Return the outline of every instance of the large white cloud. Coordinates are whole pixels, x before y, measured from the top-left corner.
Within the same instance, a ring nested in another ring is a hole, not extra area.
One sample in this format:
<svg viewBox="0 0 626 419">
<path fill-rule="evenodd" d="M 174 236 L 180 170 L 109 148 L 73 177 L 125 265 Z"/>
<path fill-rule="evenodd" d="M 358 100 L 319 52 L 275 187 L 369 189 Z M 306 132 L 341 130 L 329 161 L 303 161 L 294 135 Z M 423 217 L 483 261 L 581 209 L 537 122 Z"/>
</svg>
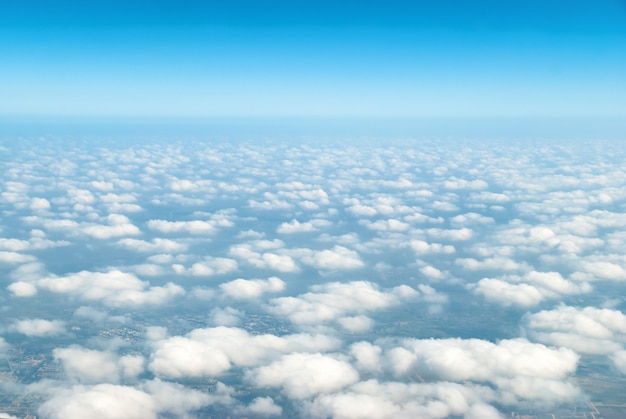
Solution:
<svg viewBox="0 0 626 419">
<path fill-rule="evenodd" d="M 240 299 L 247 299 L 256 298 L 267 292 L 276 293 L 284 290 L 286 285 L 284 281 L 277 277 L 271 277 L 266 280 L 262 280 L 258 279 L 254 280 L 238 279 L 225 283 L 220 284 L 220 287 L 225 294 L 233 298 Z"/>
<path fill-rule="evenodd" d="M 527 376 L 543 378 L 563 378 L 575 371 L 579 357 L 573 351 L 563 348 L 551 348 L 544 345 L 530 342 L 524 339 L 503 340 L 497 343 L 476 339 L 451 339 L 404 339 L 398 350 L 407 350 L 414 362 L 403 366 L 394 363 L 393 369 L 398 374 L 404 374 L 413 368 L 426 373 L 433 374 L 442 379 L 456 381 L 468 380 L 483 381 L 491 381 L 496 377 L 506 377 Z M 393 349 L 390 355 L 404 357 L 404 352 L 400 355 Z"/>
<path fill-rule="evenodd" d="M 339 344 L 339 340 L 323 335 L 297 334 L 279 336 L 268 334 L 252 335 L 242 329 L 225 327 L 216 327 L 204 329 L 196 329 L 184 336 L 176 336 L 156 340 L 151 344 L 153 349 L 150 358 L 148 369 L 159 376 L 171 378 L 216 376 L 228 370 L 233 366 L 251 366 L 271 360 L 284 353 L 295 351 L 325 351 L 337 348 Z"/>
<path fill-rule="evenodd" d="M 276 404 L 271 397 L 256 397 L 248 406 L 235 408 L 233 412 L 237 417 L 248 417 L 248 416 L 261 418 L 278 416 L 279 418 L 283 411 L 282 407 Z"/>
<path fill-rule="evenodd" d="M 181 263 L 172 263 L 171 268 L 178 274 L 182 274 L 201 277 L 205 277 L 230 273 L 239 269 L 239 264 L 235 259 L 219 257 L 206 256 L 200 261 L 194 263 L 187 267 Z M 156 256 L 153 260 L 158 263 L 167 264 L 177 260 L 170 255 L 163 254 L 154 256 Z M 180 255 L 179 259 L 183 259 L 182 261 L 188 258 L 187 255 Z"/>
<path fill-rule="evenodd" d="M 0 251 L 0 263 L 9 264 L 20 264 L 24 263 L 33 262 L 37 260 L 33 255 L 27 255 L 15 252 L 4 251 Z"/>
<path fill-rule="evenodd" d="M 327 249 L 319 251 L 301 248 L 292 251 L 292 255 L 300 260 L 305 264 L 321 270 L 342 270 L 357 269 L 365 266 L 357 252 L 336 244 L 332 249 Z"/>
<path fill-rule="evenodd" d="M 297 219 L 293 219 L 292 221 L 283 223 L 278 226 L 277 231 L 280 234 L 292 234 L 297 233 L 312 232 L 317 231 L 321 228 L 330 226 L 332 224 L 330 221 L 322 219 L 314 219 L 309 221 L 303 222 L 298 221 Z"/>
<path fill-rule="evenodd" d="M 126 249 L 143 253 L 172 253 L 183 252 L 187 250 L 187 246 L 188 245 L 167 239 L 157 238 L 148 241 L 128 238 L 117 241 L 117 245 Z"/>
<path fill-rule="evenodd" d="M 57 348 L 53 350 L 53 355 L 54 359 L 62 363 L 65 373 L 70 378 L 84 384 L 113 383 L 119 383 L 122 378 L 133 378 L 143 372 L 144 368 L 144 358 L 140 355 L 133 355 L 119 356 L 113 352 L 93 350 L 81 347 L 77 345 L 64 348 Z"/>
<path fill-rule="evenodd" d="M 48 389 L 47 393 L 52 393 L 52 397 L 40 406 L 37 412 L 42 417 L 48 419 L 85 418 L 111 419 L 116 418 L 135 419 L 155 419 L 162 416 L 189 417 L 194 412 L 204 407 L 218 403 L 228 405 L 233 402 L 232 397 L 233 390 L 219 382 L 215 391 L 211 393 L 202 392 L 177 384 L 164 382 L 159 379 L 145 382 L 137 387 L 104 383 L 91 386 L 77 385 L 70 388 Z"/>
<path fill-rule="evenodd" d="M 581 395 L 581 391 L 568 380 L 575 371 L 580 357 L 570 349 L 549 347 L 523 339 L 502 340 L 496 343 L 478 339 L 404 339 L 401 346 L 393 347 L 385 353 L 384 358 L 388 369 L 399 377 L 416 374 L 424 379 L 457 382 L 489 383 L 495 387 L 499 394 L 498 403 L 514 405 L 526 401 L 552 405 L 575 400 Z"/>
<path fill-rule="evenodd" d="M 597 354 L 610 354 L 621 350 L 626 342 L 626 316 L 620 310 L 604 309 L 592 307 L 579 308 L 562 305 L 554 309 L 542 311 L 527 315 L 524 322 L 524 327 L 529 336 L 533 339 L 543 343 L 570 348 L 580 353 Z"/>
<path fill-rule="evenodd" d="M 80 222 L 70 219 L 41 219 L 37 217 L 24 217 L 25 221 L 30 224 L 38 224 L 42 226 L 44 230 L 53 231 L 51 232 L 59 231 L 64 233 L 69 236 L 86 236 L 94 239 L 105 240 L 113 238 L 128 236 L 133 236 L 141 234 L 140 229 L 131 222 L 129 218 L 121 214 L 110 214 L 96 222 L 89 221 Z"/>
<path fill-rule="evenodd" d="M 31 297 L 37 293 L 37 288 L 32 284 L 27 282 L 21 281 L 10 284 L 7 288 L 12 294 L 18 297 Z"/>
<path fill-rule="evenodd" d="M 557 299 L 569 295 L 583 294 L 592 292 L 592 286 L 586 282 L 577 282 L 565 279 L 559 272 L 543 272 L 531 271 L 522 276 L 512 275 L 499 278 L 484 278 L 469 287 L 475 293 L 483 296 L 490 301 L 506 306 L 512 306 L 529 307 L 537 305 L 546 299 Z"/>
<path fill-rule="evenodd" d="M 107 272 L 96 272 L 84 271 L 64 276 L 49 276 L 36 281 L 37 287 L 54 293 L 77 296 L 85 300 L 100 301 L 107 305 L 114 306 L 143 305 L 159 305 L 185 293 L 184 288 L 172 283 L 168 283 L 164 286 L 156 286 L 150 287 L 148 281 L 142 281 L 133 274 L 114 269 Z"/>
<path fill-rule="evenodd" d="M 221 217 L 217 217 L 216 219 L 208 220 L 175 221 L 161 220 L 150 220 L 147 225 L 149 229 L 164 233 L 173 233 L 204 234 L 213 234 L 221 227 L 230 227 L 234 225 L 232 221 L 227 218 Z"/>
<path fill-rule="evenodd" d="M 25 319 L 16 321 L 10 326 L 9 330 L 33 337 L 41 337 L 58 335 L 66 332 L 64 322 L 59 320 L 33 319 Z"/>
<path fill-rule="evenodd" d="M 296 324 L 307 325 L 321 324 L 325 322 L 340 320 L 340 324 L 347 329 L 363 330 L 363 321 L 367 327 L 372 325 L 365 317 L 345 317 L 348 316 L 359 315 L 391 307 L 416 298 L 420 295 L 418 291 L 405 285 L 388 290 L 380 290 L 376 284 L 364 281 L 354 281 L 349 283 L 334 282 L 311 286 L 311 291 L 296 297 L 282 297 L 271 300 L 269 309 L 272 313 L 284 316 Z"/>
<path fill-rule="evenodd" d="M 274 270 L 280 272 L 298 272 L 300 269 L 292 257 L 286 254 L 281 254 L 273 252 L 265 251 L 265 248 L 261 247 L 257 243 L 256 245 L 244 244 L 232 246 L 229 251 L 229 255 L 239 259 L 257 268 L 263 269 Z"/>
<path fill-rule="evenodd" d="M 264 387 L 280 387 L 288 397 L 296 399 L 304 399 L 320 393 L 334 392 L 359 380 L 359 374 L 349 363 L 331 356 L 318 353 L 293 353 L 284 356 L 271 364 L 257 368 L 247 373 L 247 377 L 255 386 Z"/>
</svg>

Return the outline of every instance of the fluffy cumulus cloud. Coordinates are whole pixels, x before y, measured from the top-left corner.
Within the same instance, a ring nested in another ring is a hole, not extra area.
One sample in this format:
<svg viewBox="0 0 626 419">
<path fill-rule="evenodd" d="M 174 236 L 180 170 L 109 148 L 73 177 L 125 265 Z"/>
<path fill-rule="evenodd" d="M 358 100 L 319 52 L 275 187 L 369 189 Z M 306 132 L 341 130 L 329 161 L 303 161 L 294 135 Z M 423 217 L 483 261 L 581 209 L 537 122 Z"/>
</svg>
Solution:
<svg viewBox="0 0 626 419">
<path fill-rule="evenodd" d="M 273 359 L 284 353 L 295 351 L 325 351 L 337 348 L 340 342 L 336 339 L 322 335 L 298 334 L 279 336 L 269 334 L 251 335 L 242 329 L 230 327 L 217 327 L 205 329 L 196 329 L 184 336 L 176 336 L 155 340 L 152 344 L 152 349 L 148 369 L 158 376 L 170 378 L 216 376 L 228 370 L 233 366 L 248 367 Z"/>
<path fill-rule="evenodd" d="M 66 348 L 57 348 L 53 350 L 53 355 L 54 359 L 62 363 L 65 373 L 69 378 L 84 384 L 95 384 L 104 382 L 109 383 L 119 383 L 122 378 L 126 379 L 135 377 L 143 371 L 144 367 L 144 358 L 140 355 L 133 355 L 119 356 L 113 352 L 93 350 L 74 345 Z"/>
<path fill-rule="evenodd" d="M 283 411 L 281 406 L 277 405 L 271 397 L 257 397 L 248 405 L 244 407 L 239 407 L 234 409 L 235 415 L 239 417 L 257 417 L 261 418 L 270 417 L 280 417 Z"/>
<path fill-rule="evenodd" d="M 604 309 L 592 307 L 579 308 L 562 305 L 554 309 L 542 311 L 527 315 L 524 323 L 524 327 L 530 338 L 548 344 L 570 348 L 580 353 L 589 354 L 612 354 L 620 351 L 626 343 L 626 316 L 620 310 Z"/>
<path fill-rule="evenodd" d="M 497 343 L 476 339 L 407 339 L 402 341 L 402 345 L 390 349 L 384 354 L 388 367 L 393 374 L 399 377 L 416 374 L 426 380 L 438 380 L 454 382 L 463 382 L 488 383 L 498 389 L 498 403 L 514 405 L 522 401 L 555 404 L 575 400 L 582 392 L 567 380 L 575 372 L 580 357 L 573 351 L 566 348 L 552 348 L 523 339 L 503 340 Z"/>
<path fill-rule="evenodd" d="M 117 245 L 126 249 L 142 253 L 178 253 L 187 250 L 187 245 L 168 239 L 156 238 L 149 241 L 128 238 L 117 241 Z"/>
<path fill-rule="evenodd" d="M 321 219 L 316 219 L 304 222 L 301 222 L 296 219 L 280 224 L 278 228 L 277 227 L 277 232 L 281 234 L 289 234 L 311 232 L 317 231 L 321 228 L 330 226 L 331 222 L 327 220 Z"/>
<path fill-rule="evenodd" d="M 586 282 L 567 280 L 559 272 L 541 272 L 533 271 L 521 276 L 512 275 L 501 278 L 484 278 L 469 287 L 477 294 L 482 296 L 491 301 L 506 306 L 512 306 L 528 307 L 537 305 L 546 299 L 557 299 L 567 295 L 586 294 L 592 291 L 591 285 Z"/>
<path fill-rule="evenodd" d="M 230 256 L 240 259 L 245 263 L 254 266 L 255 268 L 272 270 L 280 272 L 297 272 L 301 269 L 290 255 L 277 253 L 273 251 L 265 251 L 269 250 L 257 243 L 253 245 L 249 244 L 244 244 L 232 246 L 229 251 Z"/>
<path fill-rule="evenodd" d="M 9 328 L 9 330 L 31 337 L 42 337 L 59 335 L 66 332 L 64 322 L 59 320 L 34 319 L 16 320 Z"/>
<path fill-rule="evenodd" d="M 26 282 L 22 281 L 18 281 L 7 286 L 7 288 L 14 296 L 21 297 L 31 297 L 37 293 L 37 288 L 33 284 Z"/>
<path fill-rule="evenodd" d="M 425 241 L 421 240 L 413 240 L 409 243 L 411 248 L 417 255 L 432 254 L 430 253 L 439 254 L 451 254 L 456 252 L 455 247 L 451 245 L 443 245 L 439 243 L 429 243 Z"/>
<path fill-rule="evenodd" d="M 304 399 L 322 393 L 334 392 L 359 380 L 359 374 L 349 363 L 331 356 L 318 353 L 291 353 L 268 365 L 257 368 L 248 373 L 247 378 L 257 387 L 279 387 L 289 398 Z"/>
<path fill-rule="evenodd" d="M 176 273 L 201 277 L 206 276 L 223 275 L 238 270 L 239 266 L 237 261 L 229 258 L 215 257 L 208 256 L 199 261 L 194 263 L 190 266 L 186 267 L 183 264 L 177 263 L 172 264 L 171 267 Z M 158 263 L 169 263 L 174 259 L 169 256 L 164 258 L 159 257 Z"/>
<path fill-rule="evenodd" d="M 142 419 L 157 418 L 157 412 L 155 400 L 148 394 L 132 387 L 107 384 L 99 384 L 92 387 L 75 387 L 57 395 L 40 406 L 37 412 L 43 417 L 53 419 L 80 417 L 118 418 L 124 417 L 130 419 Z"/>
<path fill-rule="evenodd" d="M 284 281 L 277 277 L 271 277 L 266 280 L 259 280 L 261 279 L 252 280 L 238 279 L 225 283 L 219 285 L 225 295 L 237 299 L 247 299 L 256 298 L 265 293 L 276 293 L 284 290 L 286 285 Z"/>
<path fill-rule="evenodd" d="M 335 282 L 312 286 L 311 291 L 296 297 L 282 297 L 271 300 L 269 308 L 271 312 L 286 317 L 294 323 L 302 325 L 311 325 L 320 324 L 331 321 L 338 321 L 345 329 L 354 331 L 363 330 L 371 326 L 371 321 L 362 314 L 388 308 L 417 298 L 421 295 L 417 290 L 404 285 L 388 290 L 380 290 L 376 284 L 364 281 L 356 281 L 348 283 L 341 283 Z"/>
<path fill-rule="evenodd" d="M 502 417 L 495 408 L 481 400 L 485 398 L 493 400 L 495 393 L 490 388 L 473 385 L 463 385 L 449 382 L 429 383 L 381 382 L 375 379 L 370 379 L 355 384 L 339 392 L 332 394 L 323 394 L 317 397 L 311 402 L 305 405 L 308 415 L 317 418 L 332 417 L 346 419 L 363 419 L 372 417 L 381 418 L 393 418 L 416 417 L 428 419 L 438 419 L 456 416 L 467 418 L 476 418 L 493 419 Z"/>
<path fill-rule="evenodd" d="M 133 274 L 113 269 L 107 272 L 96 272 L 84 271 L 64 276 L 49 276 L 36 281 L 36 287 L 54 293 L 76 296 L 88 301 L 99 301 L 110 306 L 155 305 L 162 304 L 185 293 L 184 288 L 172 283 L 168 283 L 164 286 L 158 286 L 150 287 L 148 281 L 142 281 Z"/>
<path fill-rule="evenodd" d="M 297 249 L 292 253 L 305 264 L 321 270 L 344 270 L 357 269 L 365 266 L 357 252 L 336 244 L 332 249 L 327 249 L 319 251 L 308 249 Z"/>
<path fill-rule="evenodd" d="M 149 229 L 162 233 L 170 234 L 183 233 L 197 235 L 213 234 L 221 228 L 230 227 L 234 225 L 233 221 L 227 216 L 222 214 L 217 214 L 212 216 L 209 220 L 173 221 L 157 219 L 148 221 L 147 225 Z"/>
<path fill-rule="evenodd" d="M 110 214 L 104 217 L 93 216 L 88 220 L 81 222 L 66 218 L 42 218 L 35 216 L 24 217 L 24 221 L 28 224 L 35 224 L 40 225 L 45 230 L 51 232 L 61 232 L 71 237 L 78 236 L 84 236 L 91 239 L 106 240 L 113 238 L 128 236 L 135 236 L 141 234 L 141 230 L 135 225 L 130 220 L 127 216 L 120 214 Z M 94 222 L 91 218 L 97 218 Z"/>
<path fill-rule="evenodd" d="M 33 255 L 27 255 L 15 252 L 5 251 L 0 251 L 0 264 L 20 264 L 24 263 L 33 262 L 37 260 Z"/>
<path fill-rule="evenodd" d="M 217 326 L 236 326 L 241 322 L 244 317 L 244 313 L 242 311 L 229 307 L 222 308 L 217 306 L 216 308 L 212 309 L 210 313 L 210 319 L 213 324 Z"/>
<path fill-rule="evenodd" d="M 143 383 L 137 387 L 104 383 L 91 386 L 80 385 L 48 391 L 52 393 L 52 397 L 39 407 L 38 414 L 45 418 L 55 419 L 68 418 L 99 418 L 106 419 L 110 418 L 147 419 L 165 416 L 188 417 L 192 413 L 204 407 L 219 403 L 226 405 L 232 404 L 232 389 L 218 382 L 215 392 L 207 393 L 187 388 L 179 384 L 169 383 L 158 380 L 151 380 Z"/>
<path fill-rule="evenodd" d="M 35 250 L 42 250 L 69 245 L 70 242 L 63 240 L 59 240 L 55 241 L 47 239 L 45 233 L 41 230 L 35 229 L 30 232 L 31 237 L 27 239 L 4 238 L 0 238 L 0 250 L 11 252 L 17 252 Z"/>
</svg>

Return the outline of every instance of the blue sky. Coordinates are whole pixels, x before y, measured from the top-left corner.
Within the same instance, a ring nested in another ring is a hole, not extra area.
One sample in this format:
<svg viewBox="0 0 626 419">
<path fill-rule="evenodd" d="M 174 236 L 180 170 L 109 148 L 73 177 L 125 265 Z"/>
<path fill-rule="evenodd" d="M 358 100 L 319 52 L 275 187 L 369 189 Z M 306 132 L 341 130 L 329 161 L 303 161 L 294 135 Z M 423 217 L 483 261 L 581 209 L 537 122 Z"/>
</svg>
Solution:
<svg viewBox="0 0 626 419">
<path fill-rule="evenodd" d="M 77 116 L 264 117 L 519 117 L 626 116 L 626 4 L 620 0 L 574 1 L 478 1 L 307 2 L 271 2 L 63 1 L 3 1 L 0 19 L 0 116 Z"/>
</svg>

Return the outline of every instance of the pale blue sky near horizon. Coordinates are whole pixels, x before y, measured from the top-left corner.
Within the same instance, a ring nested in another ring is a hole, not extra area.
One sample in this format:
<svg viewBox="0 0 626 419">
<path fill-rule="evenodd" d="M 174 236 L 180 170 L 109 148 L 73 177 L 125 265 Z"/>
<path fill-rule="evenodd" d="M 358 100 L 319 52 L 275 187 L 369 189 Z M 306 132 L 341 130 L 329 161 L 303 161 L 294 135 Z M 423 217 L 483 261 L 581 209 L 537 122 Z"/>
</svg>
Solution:
<svg viewBox="0 0 626 419">
<path fill-rule="evenodd" d="M 619 0 L 575 1 L 480 1 L 302 2 L 195 2 L 141 1 L 49 2 L 29 0 L 2 2 L 0 25 L 0 116 L 171 117 L 446 117 L 626 117 L 626 2 Z"/>
</svg>

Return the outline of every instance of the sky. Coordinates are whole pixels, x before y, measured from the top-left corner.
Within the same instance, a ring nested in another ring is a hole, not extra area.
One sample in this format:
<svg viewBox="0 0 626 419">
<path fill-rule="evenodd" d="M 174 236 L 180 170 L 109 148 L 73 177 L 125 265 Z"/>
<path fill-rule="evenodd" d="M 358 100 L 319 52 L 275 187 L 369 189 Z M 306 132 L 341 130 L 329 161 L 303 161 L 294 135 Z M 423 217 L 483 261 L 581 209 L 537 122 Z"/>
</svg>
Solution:
<svg viewBox="0 0 626 419">
<path fill-rule="evenodd" d="M 151 1 L 3 1 L 0 17 L 0 116 L 207 117 L 625 117 L 626 108 L 626 4 L 619 0 L 575 1 L 398 1 L 376 2 L 349 1 L 185 2 Z"/>
</svg>

